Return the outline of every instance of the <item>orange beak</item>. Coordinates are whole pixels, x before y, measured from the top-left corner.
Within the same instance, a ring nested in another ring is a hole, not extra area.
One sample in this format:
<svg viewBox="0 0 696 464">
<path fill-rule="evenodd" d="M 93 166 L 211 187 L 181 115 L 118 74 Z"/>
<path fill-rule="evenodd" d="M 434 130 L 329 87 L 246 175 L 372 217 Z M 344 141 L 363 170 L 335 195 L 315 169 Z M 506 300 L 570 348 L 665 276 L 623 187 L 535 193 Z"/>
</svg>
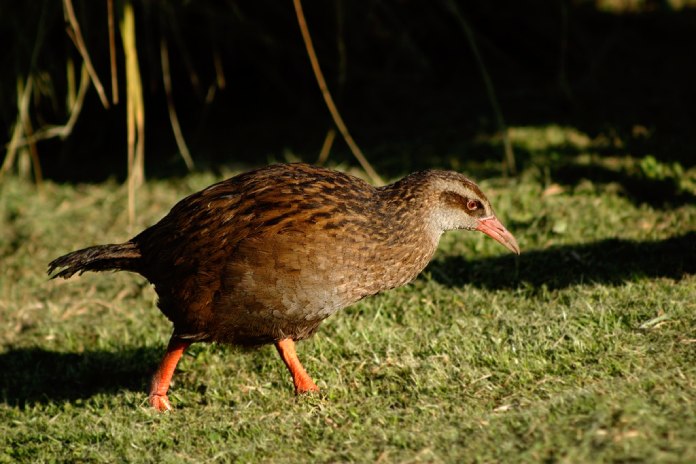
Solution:
<svg viewBox="0 0 696 464">
<path fill-rule="evenodd" d="M 520 249 L 515 238 L 502 224 L 495 216 L 493 216 L 480 220 L 479 224 L 475 229 L 482 232 L 500 243 L 511 251 L 519 255 L 520 253 Z"/>
</svg>

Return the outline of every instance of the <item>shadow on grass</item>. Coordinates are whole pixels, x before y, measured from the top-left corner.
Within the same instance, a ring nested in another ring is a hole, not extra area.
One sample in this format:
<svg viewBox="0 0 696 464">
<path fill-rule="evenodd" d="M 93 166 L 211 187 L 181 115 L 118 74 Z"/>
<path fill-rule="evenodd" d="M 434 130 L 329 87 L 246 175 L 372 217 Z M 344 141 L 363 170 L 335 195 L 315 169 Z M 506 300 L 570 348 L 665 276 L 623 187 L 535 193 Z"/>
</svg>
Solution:
<svg viewBox="0 0 696 464">
<path fill-rule="evenodd" d="M 677 279 L 696 272 L 696 231 L 660 241 L 637 241 L 610 239 L 588 244 L 552 247 L 542 250 L 525 251 L 518 257 L 511 255 L 490 258 L 467 260 L 459 255 L 432 262 L 428 269 L 435 280 L 450 287 L 470 284 L 492 289 L 508 289 L 527 285 L 536 288 L 561 289 L 575 284 L 592 283 L 616 284 L 641 278 L 656 278 L 663 277 Z"/>
<path fill-rule="evenodd" d="M 70 353 L 50 351 L 39 348 L 24 348 L 11 350 L 0 355 L 0 397 L 5 404 L 22 407 L 37 402 L 71 401 L 88 398 L 98 393 L 128 390 L 145 392 L 149 381 L 149 376 L 154 370 L 162 354 L 162 349 L 154 348 L 136 348 L 119 351 L 87 351 L 83 353 Z"/>
</svg>

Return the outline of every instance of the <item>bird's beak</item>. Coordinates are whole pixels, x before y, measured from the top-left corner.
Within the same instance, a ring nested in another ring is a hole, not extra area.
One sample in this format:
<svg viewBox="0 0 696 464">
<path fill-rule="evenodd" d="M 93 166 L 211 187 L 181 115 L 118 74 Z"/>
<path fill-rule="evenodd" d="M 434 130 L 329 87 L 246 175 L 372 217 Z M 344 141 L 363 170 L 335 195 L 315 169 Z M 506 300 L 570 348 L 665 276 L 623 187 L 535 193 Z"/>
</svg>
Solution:
<svg viewBox="0 0 696 464">
<path fill-rule="evenodd" d="M 502 224 L 495 216 L 493 216 L 480 220 L 477 228 L 475 229 L 484 233 L 500 243 L 511 251 L 519 255 L 520 253 L 520 249 L 515 238 Z"/>
</svg>

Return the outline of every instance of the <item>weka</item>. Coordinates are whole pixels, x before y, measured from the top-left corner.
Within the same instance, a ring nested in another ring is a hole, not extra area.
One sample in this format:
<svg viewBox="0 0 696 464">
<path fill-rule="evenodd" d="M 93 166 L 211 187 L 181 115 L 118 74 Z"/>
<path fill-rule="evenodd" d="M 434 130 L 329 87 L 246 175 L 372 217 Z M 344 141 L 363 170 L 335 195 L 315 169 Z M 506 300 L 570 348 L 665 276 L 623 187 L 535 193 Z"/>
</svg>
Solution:
<svg viewBox="0 0 696 464">
<path fill-rule="evenodd" d="M 414 173 L 391 185 L 377 188 L 349 175 L 304 164 L 280 164 L 248 172 L 213 185 L 180 201 L 163 219 L 125 243 L 94 246 L 70 253 L 49 263 L 48 273 L 62 269 L 52 277 L 67 277 L 86 271 L 123 270 L 139 273 L 152 282 L 159 297 L 158 307 L 173 322 L 174 330 L 165 355 L 152 380 L 148 402 L 158 410 L 171 410 L 167 394 L 172 375 L 182 354 L 192 342 L 216 342 L 248 346 L 274 343 L 292 376 L 297 394 L 319 390 L 297 358 L 294 342 L 311 336 L 326 317 L 364 297 L 408 283 L 422 271 L 433 255 L 443 231 L 455 229 L 480 230 L 514 252 L 520 253 L 515 239 L 497 219 L 489 201 L 474 182 L 455 172 L 430 170 Z"/>
</svg>

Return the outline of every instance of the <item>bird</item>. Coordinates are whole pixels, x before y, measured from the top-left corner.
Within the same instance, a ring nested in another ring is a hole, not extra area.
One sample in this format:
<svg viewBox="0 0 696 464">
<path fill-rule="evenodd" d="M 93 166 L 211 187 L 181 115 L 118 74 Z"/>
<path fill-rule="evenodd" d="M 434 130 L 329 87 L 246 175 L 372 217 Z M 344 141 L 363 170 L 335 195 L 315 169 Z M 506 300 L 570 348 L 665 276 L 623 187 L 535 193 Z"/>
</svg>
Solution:
<svg viewBox="0 0 696 464">
<path fill-rule="evenodd" d="M 276 164 L 243 173 L 214 184 L 179 201 L 160 221 L 123 243 L 92 246 L 66 254 L 48 263 L 48 276 L 66 278 L 88 271 L 131 271 L 142 275 L 154 286 L 160 311 L 173 323 L 173 332 L 161 362 L 151 379 L 148 404 L 159 412 L 173 409 L 168 397 L 171 379 L 182 354 L 193 342 L 209 342 L 249 347 L 274 344 L 292 378 L 296 395 L 320 390 L 298 359 L 295 343 L 314 335 L 322 321 L 337 311 L 364 298 L 406 284 L 416 278 L 432 258 L 444 231 L 459 229 L 481 231 L 516 254 L 521 253 L 515 237 L 501 224 L 486 196 L 474 182 L 458 172 L 441 170 L 420 170 L 386 186 L 376 187 L 350 174 L 302 163 Z"/>
</svg>

